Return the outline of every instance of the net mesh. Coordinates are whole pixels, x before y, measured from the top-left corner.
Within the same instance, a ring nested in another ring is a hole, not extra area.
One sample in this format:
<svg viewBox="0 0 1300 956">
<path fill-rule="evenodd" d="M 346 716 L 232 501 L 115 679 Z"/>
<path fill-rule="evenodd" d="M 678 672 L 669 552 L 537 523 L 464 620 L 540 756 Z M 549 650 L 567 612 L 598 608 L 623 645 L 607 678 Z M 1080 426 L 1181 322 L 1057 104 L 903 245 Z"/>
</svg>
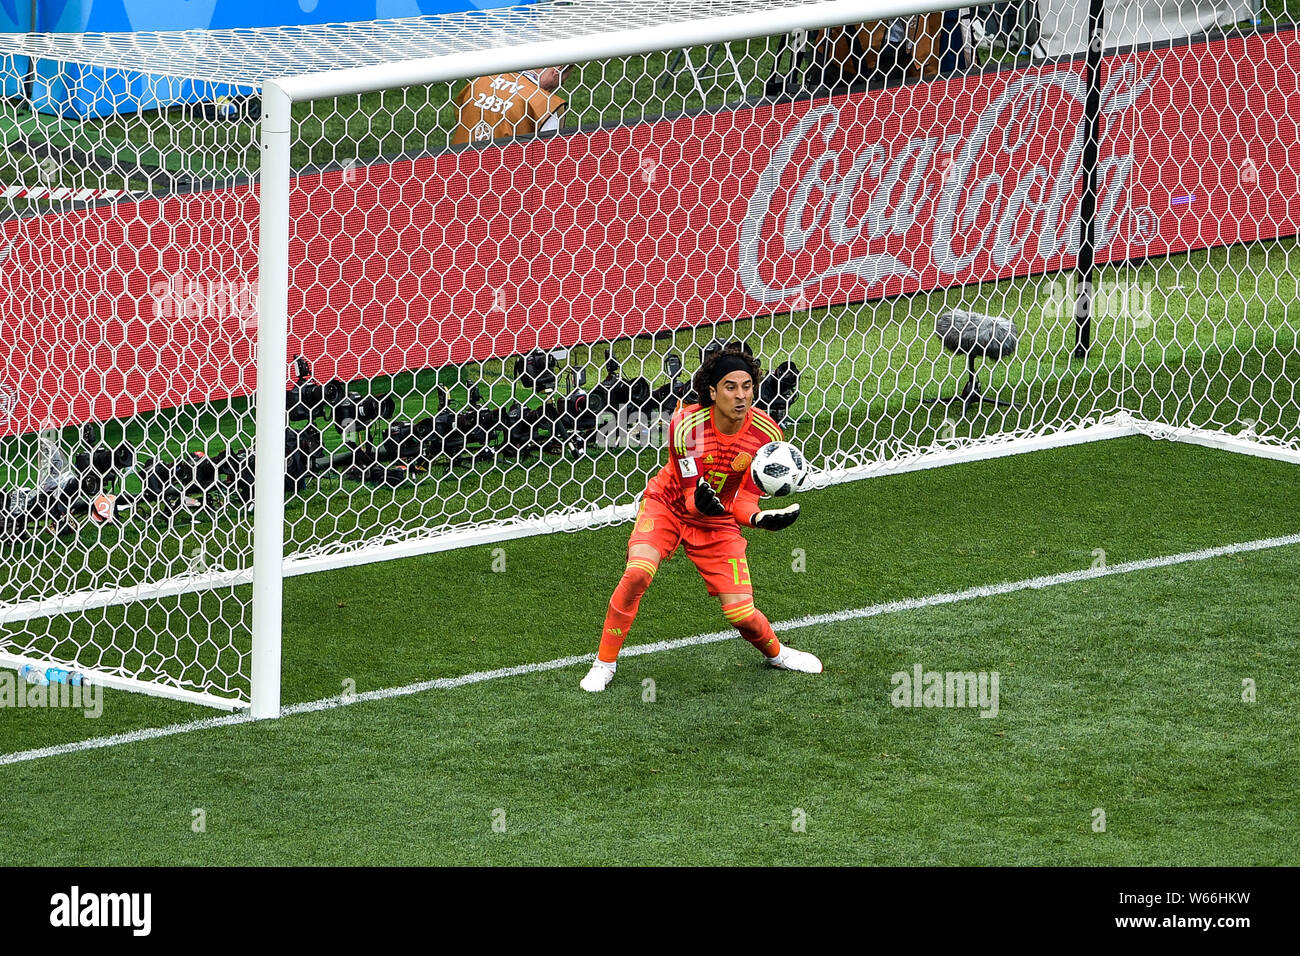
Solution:
<svg viewBox="0 0 1300 956">
<path fill-rule="evenodd" d="M 1161 438 L 1197 431 L 1300 450 L 1296 294 L 1300 39 L 1286 15 L 1238 23 L 1230 10 L 1213 33 L 1106 51 L 1101 63 L 1095 274 L 1085 314 L 1075 276 L 1085 158 L 1085 59 L 1019 57 L 1034 37 L 995 31 L 995 19 L 942 16 L 677 49 L 297 103 L 292 128 L 285 556 L 292 571 L 394 555 L 391 545 L 437 545 L 533 521 L 574 528 L 624 519 L 664 455 L 665 425 L 708 349 L 741 341 L 768 371 L 758 398 L 823 477 L 939 460 L 968 449 L 1013 448 L 1115 422 Z M 779 3 L 582 3 L 412 21 L 179 36 L 0 37 L 0 56 L 41 56 L 33 92 L 43 112 L 11 99 L 3 108 L 1 312 L 7 361 L 0 385 L 6 499 L 3 651 L 231 699 L 248 698 L 257 265 L 258 84 L 270 77 L 792 6 Z M 114 70 L 153 70 L 125 85 Z M 1090 344 L 1077 356 L 1084 316 Z"/>
</svg>

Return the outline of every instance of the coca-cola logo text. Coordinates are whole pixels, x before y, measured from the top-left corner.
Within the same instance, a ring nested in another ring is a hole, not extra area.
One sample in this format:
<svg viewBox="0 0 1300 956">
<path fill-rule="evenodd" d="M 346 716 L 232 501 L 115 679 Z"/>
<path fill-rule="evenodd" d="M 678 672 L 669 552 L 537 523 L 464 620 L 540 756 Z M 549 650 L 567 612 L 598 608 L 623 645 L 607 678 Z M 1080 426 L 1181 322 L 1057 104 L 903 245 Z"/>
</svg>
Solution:
<svg viewBox="0 0 1300 956">
<path fill-rule="evenodd" d="M 870 287 L 889 278 L 915 278 L 929 266 L 947 278 L 972 270 L 982 254 L 994 273 L 1027 256 L 1047 260 L 1077 253 L 1086 92 L 1082 77 L 1068 68 L 1050 73 L 1021 75 L 992 97 L 968 132 L 936 133 L 908 138 L 891 151 L 889 140 L 870 141 L 888 120 L 861 112 L 875 101 L 860 99 L 812 108 L 796 121 L 776 147 L 749 200 L 738 243 L 739 272 L 746 294 L 766 304 L 782 303 L 828 281 L 848 276 Z M 1133 107 L 1149 87 L 1158 67 L 1153 65 L 1139 78 L 1132 62 L 1114 71 L 1101 91 L 1103 142 L 1098 171 L 1097 243 L 1102 248 L 1114 238 L 1128 210 L 1124 201 L 1134 160 L 1132 153 L 1106 155 L 1108 121 Z M 794 281 L 777 281 L 785 273 Z"/>
</svg>

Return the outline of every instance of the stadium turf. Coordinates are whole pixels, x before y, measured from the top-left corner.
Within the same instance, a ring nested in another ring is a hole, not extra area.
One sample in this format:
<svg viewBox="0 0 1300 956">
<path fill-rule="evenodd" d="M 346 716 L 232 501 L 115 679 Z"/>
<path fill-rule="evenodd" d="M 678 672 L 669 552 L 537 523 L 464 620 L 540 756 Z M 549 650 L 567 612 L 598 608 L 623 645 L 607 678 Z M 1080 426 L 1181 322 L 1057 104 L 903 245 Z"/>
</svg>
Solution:
<svg viewBox="0 0 1300 956">
<path fill-rule="evenodd" d="M 865 863 L 1300 864 L 1294 790 L 1300 717 L 1293 602 L 1300 547 L 1294 546 L 796 630 L 790 643 L 822 655 L 828 670 L 819 677 L 769 672 L 739 639 L 625 658 L 612 689 L 594 698 L 577 691 L 583 664 L 251 724 L 0 765 L 0 829 L 7 864 L 254 863 Z M 1136 438 L 842 486 L 803 496 L 805 517 L 782 535 L 749 535 L 758 603 L 773 621 L 1298 532 L 1295 466 Z M 285 700 L 288 704 L 590 653 L 623 558 L 627 525 L 295 578 L 285 582 Z M 1102 387 L 1155 419 L 1161 395 L 1217 425 L 1294 420 L 1294 400 L 1270 383 L 1295 380 L 1293 240 L 1108 269 L 1106 276 L 1150 291 L 1153 324 L 1099 339 L 1095 367 L 1130 370 Z M 831 413 L 899 425 L 910 442 L 928 444 L 944 422 L 915 413 L 917 395 L 949 390 L 961 371 L 927 334 L 934 309 L 962 300 L 959 290 L 800 316 L 800 334 L 743 322 L 736 330 L 833 377 L 804 383 L 804 434 L 860 437 Z M 447 86 L 298 107 L 294 164 L 302 167 L 440 148 L 427 131 L 450 129 Z M 208 179 L 251 170 L 255 126 L 203 123 L 182 110 L 114 119 L 66 144 Z M 1066 361 L 1052 368 L 1040 279 L 978 290 L 1026 330 L 1022 356 L 983 373 L 991 389 L 1039 388 L 1015 396 L 1045 416 L 1070 415 L 1099 385 Z M 0 710 L 0 755 L 209 717 L 195 707 L 108 691 L 98 720 L 70 711 Z M 648 115 L 700 107 L 688 81 L 660 84 L 663 62 L 633 58 L 575 82 L 570 116 L 585 123 L 627 120 L 625 103 Z M 642 606 L 631 645 L 718 631 L 726 624 L 686 560 L 663 568 Z M 894 708 L 892 676 L 922 670 L 999 672 L 999 716 L 981 719 L 977 709 Z M 165 457 L 181 453 L 179 435 L 241 436 L 247 409 L 239 402 L 193 423 L 162 414 L 152 440 Z M 11 181 L 36 182 L 34 160 L 15 153 L 2 159 Z M 32 135 L 14 106 L 0 121 L 5 142 Z M 72 165 L 52 185 L 128 185 L 114 176 L 85 181 Z M 428 389 L 411 380 L 406 415 L 428 413 Z M 993 415 L 970 415 L 956 434 L 997 428 Z M 27 468 L 30 448 L 7 449 L 2 470 Z M 750 85 L 760 80 L 756 48 L 739 57 Z M 143 417 L 128 437 L 145 440 L 155 419 Z M 203 632 L 205 619 L 167 622 Z M 660 345 L 644 370 L 657 377 Z"/>
<path fill-rule="evenodd" d="M 1300 548 L 1293 546 L 797 630 L 791 643 L 820 653 L 828 669 L 819 677 L 769 671 L 739 639 L 625 658 L 609 692 L 591 697 L 576 689 L 582 665 L 244 725 L 0 766 L 0 826 L 10 863 L 896 863 L 1271 864 L 1300 862 L 1293 820 L 1300 705 L 1292 602 Z M 856 483 L 801 496 L 807 515 L 782 535 L 749 535 L 759 604 L 774 621 L 1296 532 L 1300 489 L 1287 465 L 1137 438 Z M 286 582 L 286 703 L 378 688 L 591 652 L 627 538 L 625 527 L 540 538 L 294 579 Z M 99 720 L 66 711 L 7 710 L 0 725 L 0 753 L 208 716 L 187 706 L 108 691 Z M 684 558 L 665 566 L 644 601 L 632 645 L 720 630 L 725 622 Z M 1000 673 L 999 714 L 990 719 L 971 708 L 894 708 L 892 674 L 923 670 Z M 194 832 L 195 810 L 204 810 L 205 832 Z"/>
</svg>

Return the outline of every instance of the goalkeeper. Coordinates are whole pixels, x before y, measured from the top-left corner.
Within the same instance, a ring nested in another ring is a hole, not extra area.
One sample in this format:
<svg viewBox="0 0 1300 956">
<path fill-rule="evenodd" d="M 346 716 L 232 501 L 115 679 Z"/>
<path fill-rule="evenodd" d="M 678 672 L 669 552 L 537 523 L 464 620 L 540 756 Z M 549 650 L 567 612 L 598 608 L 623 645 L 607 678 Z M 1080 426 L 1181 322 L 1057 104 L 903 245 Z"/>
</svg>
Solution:
<svg viewBox="0 0 1300 956">
<path fill-rule="evenodd" d="M 709 594 L 719 598 L 724 616 L 774 667 L 810 673 L 821 673 L 822 665 L 816 656 L 782 645 L 764 614 L 755 608 L 742 526 L 775 531 L 790 526 L 799 515 L 799 504 L 767 512 L 758 508 L 759 492 L 748 472 L 754 453 L 767 442 L 784 440 L 781 429 L 769 415 L 752 406 L 762 372 L 752 356 L 730 347 L 709 355 L 691 382 L 698 402 L 679 409 L 669 423 L 669 460 L 647 485 L 629 542 L 627 565 L 610 601 L 596 661 L 579 686 L 590 692 L 604 691 L 614 676 L 618 654 L 660 562 L 672 556 L 680 543 L 705 580 Z"/>
</svg>

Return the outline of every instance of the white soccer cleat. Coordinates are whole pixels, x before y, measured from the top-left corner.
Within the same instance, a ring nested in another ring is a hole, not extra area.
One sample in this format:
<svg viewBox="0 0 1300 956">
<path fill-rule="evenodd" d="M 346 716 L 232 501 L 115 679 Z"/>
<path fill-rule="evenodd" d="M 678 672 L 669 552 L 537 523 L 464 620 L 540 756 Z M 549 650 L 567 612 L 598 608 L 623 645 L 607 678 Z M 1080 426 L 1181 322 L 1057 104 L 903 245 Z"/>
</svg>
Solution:
<svg viewBox="0 0 1300 956">
<path fill-rule="evenodd" d="M 616 668 L 616 663 L 607 663 L 597 659 L 593 664 L 590 670 L 580 683 L 580 687 L 587 692 L 600 692 L 606 689 L 613 678 Z"/>
<path fill-rule="evenodd" d="M 823 669 L 822 661 L 814 655 L 783 645 L 781 650 L 776 657 L 769 659 L 770 665 L 776 668 L 806 673 L 821 673 Z"/>
</svg>

